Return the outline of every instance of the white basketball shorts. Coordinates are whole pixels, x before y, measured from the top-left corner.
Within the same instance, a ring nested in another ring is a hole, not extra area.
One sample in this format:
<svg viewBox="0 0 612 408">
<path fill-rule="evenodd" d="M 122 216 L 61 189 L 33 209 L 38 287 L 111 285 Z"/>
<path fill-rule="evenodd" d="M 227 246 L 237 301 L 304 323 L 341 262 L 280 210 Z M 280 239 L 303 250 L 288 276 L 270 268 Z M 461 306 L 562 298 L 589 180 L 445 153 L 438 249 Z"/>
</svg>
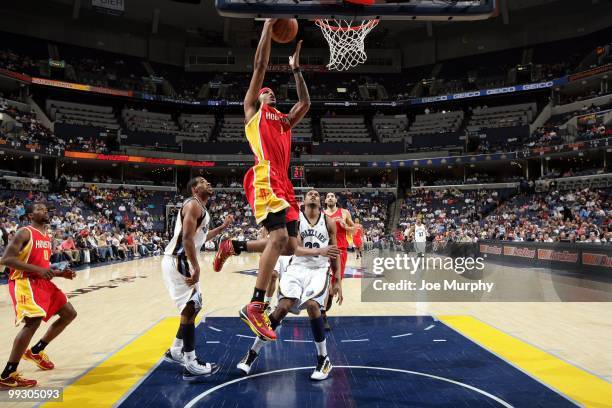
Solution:
<svg viewBox="0 0 612 408">
<path fill-rule="evenodd" d="M 290 264 L 284 273 L 280 277 L 279 290 L 278 299 L 286 298 L 297 299 L 291 311 L 292 313 L 296 313 L 305 308 L 305 303 L 309 300 L 313 300 L 323 307 L 325 306 L 325 300 L 328 292 L 330 279 L 329 268 L 328 266 L 320 268 L 312 268 L 301 265 Z"/>
<path fill-rule="evenodd" d="M 188 286 L 184 279 L 190 276 L 190 266 L 185 256 L 179 257 L 169 255 L 164 255 L 162 261 L 162 274 L 165 285 L 173 302 L 181 313 L 188 302 L 193 301 L 197 313 L 202 307 L 202 298 L 199 281 L 195 286 Z"/>
</svg>

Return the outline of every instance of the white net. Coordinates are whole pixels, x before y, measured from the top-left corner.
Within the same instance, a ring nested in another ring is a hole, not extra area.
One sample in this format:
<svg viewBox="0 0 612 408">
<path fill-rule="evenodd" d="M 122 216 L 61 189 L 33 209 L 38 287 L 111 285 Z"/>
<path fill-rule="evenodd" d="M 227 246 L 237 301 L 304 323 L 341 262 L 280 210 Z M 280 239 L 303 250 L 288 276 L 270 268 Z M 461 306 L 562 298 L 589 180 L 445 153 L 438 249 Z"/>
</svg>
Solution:
<svg viewBox="0 0 612 408">
<path fill-rule="evenodd" d="M 378 24 L 379 20 L 364 20 L 360 23 L 346 20 L 326 19 L 319 19 L 314 21 L 320 28 L 329 45 L 330 51 L 330 60 L 326 67 L 331 70 L 344 71 L 363 63 L 367 60 L 367 55 L 364 48 L 364 40 L 368 33 Z"/>
</svg>

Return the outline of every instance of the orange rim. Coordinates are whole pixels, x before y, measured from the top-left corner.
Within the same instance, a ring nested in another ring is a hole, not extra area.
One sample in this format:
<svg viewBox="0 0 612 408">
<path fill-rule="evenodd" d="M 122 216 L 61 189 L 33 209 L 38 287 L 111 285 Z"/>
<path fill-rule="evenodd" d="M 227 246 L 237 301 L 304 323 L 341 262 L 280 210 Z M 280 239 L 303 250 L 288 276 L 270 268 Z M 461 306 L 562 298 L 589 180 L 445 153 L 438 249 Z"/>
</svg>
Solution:
<svg viewBox="0 0 612 408">
<path fill-rule="evenodd" d="M 345 27 L 337 26 L 339 27 L 329 25 L 322 19 L 316 19 L 315 22 L 318 25 L 332 31 L 359 31 L 370 27 L 378 24 L 379 20 L 377 19 L 371 20 L 365 24 L 357 26 L 351 26 Z M 333 21 L 339 21 L 334 19 L 333 19 Z"/>
</svg>

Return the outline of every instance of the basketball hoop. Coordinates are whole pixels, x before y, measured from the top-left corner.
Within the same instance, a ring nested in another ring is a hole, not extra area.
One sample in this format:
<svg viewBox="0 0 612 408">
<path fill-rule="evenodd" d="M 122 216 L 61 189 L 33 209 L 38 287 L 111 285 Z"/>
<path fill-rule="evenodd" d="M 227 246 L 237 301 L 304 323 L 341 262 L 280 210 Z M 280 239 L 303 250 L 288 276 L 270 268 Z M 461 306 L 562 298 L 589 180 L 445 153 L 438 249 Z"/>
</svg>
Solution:
<svg viewBox="0 0 612 408">
<path fill-rule="evenodd" d="M 362 20 L 360 24 L 351 20 L 333 19 L 316 19 L 315 23 L 321 30 L 329 45 L 330 51 L 330 59 L 327 68 L 331 70 L 343 71 L 351 68 L 359 64 L 363 64 L 367 59 L 367 55 L 364 48 L 364 40 L 367 35 L 379 22 L 379 20 Z"/>
</svg>

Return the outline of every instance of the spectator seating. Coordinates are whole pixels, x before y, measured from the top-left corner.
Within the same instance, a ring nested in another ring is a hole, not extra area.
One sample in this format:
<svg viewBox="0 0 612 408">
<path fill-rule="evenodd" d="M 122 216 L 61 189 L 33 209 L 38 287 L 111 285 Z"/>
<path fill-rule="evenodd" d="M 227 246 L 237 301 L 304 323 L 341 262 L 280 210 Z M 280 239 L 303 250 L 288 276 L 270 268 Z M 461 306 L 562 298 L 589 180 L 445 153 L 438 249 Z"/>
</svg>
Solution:
<svg viewBox="0 0 612 408">
<path fill-rule="evenodd" d="M 174 122 L 170 114 L 163 113 L 149 112 L 145 110 L 137 110 L 124 108 L 122 111 L 122 117 L 128 130 L 133 131 L 147 132 L 167 134 L 178 135 L 181 133 L 176 122 Z"/>
<path fill-rule="evenodd" d="M 467 127 L 468 131 L 475 132 L 485 128 L 495 128 L 521 126 L 529 125 L 534 119 L 537 112 L 537 108 L 535 103 L 522 104 L 493 107 L 478 107 L 473 109 L 471 118 Z"/>
<path fill-rule="evenodd" d="M 240 115 L 225 115 L 221 124 L 218 139 L 218 141 L 223 142 L 240 142 L 245 140 L 244 131 L 244 116 Z"/>
<path fill-rule="evenodd" d="M 60 123 L 97 127 L 107 129 L 118 130 L 120 126 L 111 106 L 102 106 L 68 102 L 48 99 L 46 103 L 46 110 L 51 120 Z"/>
<path fill-rule="evenodd" d="M 187 139 L 191 140 L 195 138 L 201 141 L 205 141 L 209 140 L 213 129 L 215 125 L 215 115 L 209 115 L 187 114 L 183 113 L 178 117 L 178 122 L 183 132 L 187 133 L 190 135 L 177 137 L 177 142 Z"/>
<path fill-rule="evenodd" d="M 306 117 L 300 121 L 300 123 L 292 129 L 292 137 L 294 141 L 307 142 L 312 142 L 313 133 L 311 119 L 312 118 Z"/>
<path fill-rule="evenodd" d="M 362 116 L 354 117 L 344 116 L 342 117 L 326 117 L 321 119 L 321 126 L 323 138 L 325 142 L 344 142 L 348 143 L 359 142 L 371 142 L 372 140 L 367 128 L 364 118 Z"/>
<path fill-rule="evenodd" d="M 444 111 L 442 112 L 416 115 L 414 122 L 410 126 L 407 136 L 414 136 L 431 134 L 436 133 L 445 133 L 456 132 L 461 126 L 464 116 L 464 111 Z"/>
<path fill-rule="evenodd" d="M 408 121 L 405 115 L 399 115 L 395 116 L 375 116 L 372 121 L 374 130 L 379 141 L 384 143 L 387 142 L 402 142 L 408 134 L 407 129 L 407 125 Z"/>
</svg>

